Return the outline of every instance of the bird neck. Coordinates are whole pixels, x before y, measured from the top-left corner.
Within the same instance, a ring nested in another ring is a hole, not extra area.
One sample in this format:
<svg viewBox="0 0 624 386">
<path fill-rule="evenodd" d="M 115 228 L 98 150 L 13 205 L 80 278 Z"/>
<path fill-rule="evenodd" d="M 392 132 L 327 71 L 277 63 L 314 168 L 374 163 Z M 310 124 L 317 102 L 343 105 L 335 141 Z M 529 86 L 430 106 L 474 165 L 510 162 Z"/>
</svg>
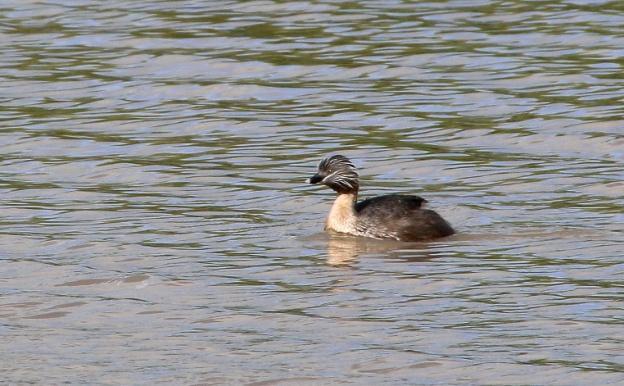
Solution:
<svg viewBox="0 0 624 386">
<path fill-rule="evenodd" d="M 355 204 L 357 199 L 357 191 L 353 192 L 347 193 L 341 193 L 336 197 L 326 221 L 325 229 L 343 233 L 354 233 L 356 220 Z"/>
</svg>

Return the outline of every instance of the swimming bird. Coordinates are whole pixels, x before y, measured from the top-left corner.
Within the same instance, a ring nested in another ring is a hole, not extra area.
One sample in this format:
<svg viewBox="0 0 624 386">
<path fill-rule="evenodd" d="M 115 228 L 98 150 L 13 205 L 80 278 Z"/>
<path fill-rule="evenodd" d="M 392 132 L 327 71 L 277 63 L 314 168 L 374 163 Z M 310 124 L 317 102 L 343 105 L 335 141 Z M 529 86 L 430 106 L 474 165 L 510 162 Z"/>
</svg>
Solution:
<svg viewBox="0 0 624 386">
<path fill-rule="evenodd" d="M 434 211 L 423 208 L 427 200 L 419 196 L 394 194 L 379 196 L 357 202 L 359 187 L 359 176 L 355 166 L 348 158 L 342 155 L 334 155 L 320 161 L 317 173 L 309 179 L 309 184 L 324 184 L 338 193 L 325 223 L 325 230 L 354 235 L 382 239 L 392 239 L 402 241 L 421 241 L 452 235 L 454 231 L 450 224 Z"/>
</svg>

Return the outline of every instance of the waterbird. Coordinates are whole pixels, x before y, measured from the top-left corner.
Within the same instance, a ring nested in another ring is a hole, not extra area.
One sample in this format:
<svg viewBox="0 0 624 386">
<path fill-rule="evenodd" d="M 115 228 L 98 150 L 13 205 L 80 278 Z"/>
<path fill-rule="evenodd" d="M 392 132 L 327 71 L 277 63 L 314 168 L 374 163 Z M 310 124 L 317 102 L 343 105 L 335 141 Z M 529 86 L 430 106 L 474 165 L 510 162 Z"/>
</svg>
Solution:
<svg viewBox="0 0 624 386">
<path fill-rule="evenodd" d="M 338 194 L 331 208 L 325 223 L 325 230 L 359 236 L 381 239 L 392 239 L 402 241 L 423 241 L 448 236 L 455 233 L 450 224 L 434 211 L 425 208 L 426 200 L 420 196 L 395 194 L 378 196 L 357 202 L 359 187 L 359 175 L 355 166 L 348 158 L 342 155 L 334 155 L 320 160 L 317 172 L 307 181 L 311 184 L 320 184 L 328 186 Z"/>
</svg>

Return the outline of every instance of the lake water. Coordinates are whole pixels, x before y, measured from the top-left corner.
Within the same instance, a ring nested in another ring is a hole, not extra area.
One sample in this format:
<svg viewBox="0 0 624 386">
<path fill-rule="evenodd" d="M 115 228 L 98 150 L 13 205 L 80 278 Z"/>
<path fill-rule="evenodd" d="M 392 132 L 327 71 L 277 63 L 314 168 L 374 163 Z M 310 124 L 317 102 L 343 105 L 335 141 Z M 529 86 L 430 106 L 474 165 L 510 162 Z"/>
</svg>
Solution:
<svg viewBox="0 0 624 386">
<path fill-rule="evenodd" d="M 0 355 L 0 376 L 5 384 L 365 385 L 591 385 L 624 384 L 624 3 L 601 0 L 403 2 L 399 1 L 123 1 L 55 0 L 0 2 L 0 194 Z M 361 198 L 391 192 L 421 195 L 459 231 L 456 236 L 427 243 L 388 242 L 325 234 L 321 228 L 334 196 L 331 190 L 305 184 L 322 156 L 338 153 L 350 156 L 361 170 Z"/>
</svg>

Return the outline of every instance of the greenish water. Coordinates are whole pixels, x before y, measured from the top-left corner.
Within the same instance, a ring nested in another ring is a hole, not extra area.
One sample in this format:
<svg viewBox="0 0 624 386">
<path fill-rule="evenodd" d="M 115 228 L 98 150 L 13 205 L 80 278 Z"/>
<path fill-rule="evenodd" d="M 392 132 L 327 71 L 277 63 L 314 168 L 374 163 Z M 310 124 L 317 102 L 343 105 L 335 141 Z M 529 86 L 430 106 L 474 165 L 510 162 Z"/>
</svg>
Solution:
<svg viewBox="0 0 624 386">
<path fill-rule="evenodd" d="M 275 385 L 422 384 L 579 385 L 624 383 L 623 328 L 624 220 L 624 3 L 617 1 L 330 1 L 110 2 L 108 1 L 0 2 L 0 226 L 0 333 L 2 337 L 0 379 L 6 384 L 215 384 Z M 422 195 L 457 228 L 457 236 L 425 244 L 406 244 L 326 235 L 321 230 L 333 193 L 304 184 L 321 157 L 335 152 L 350 156 L 362 171 L 362 197 L 394 192 Z"/>
</svg>

